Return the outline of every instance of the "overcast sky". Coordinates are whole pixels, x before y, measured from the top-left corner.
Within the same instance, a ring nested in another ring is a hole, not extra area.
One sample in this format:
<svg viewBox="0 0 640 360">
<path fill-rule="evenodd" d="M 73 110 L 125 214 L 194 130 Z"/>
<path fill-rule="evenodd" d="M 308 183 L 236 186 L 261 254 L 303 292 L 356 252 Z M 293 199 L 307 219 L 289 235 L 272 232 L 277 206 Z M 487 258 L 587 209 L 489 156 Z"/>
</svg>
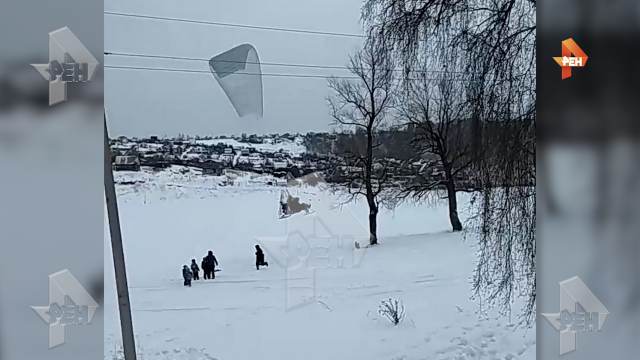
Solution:
<svg viewBox="0 0 640 360">
<path fill-rule="evenodd" d="M 330 129 L 330 119 L 326 102 L 329 92 L 326 79 L 317 78 L 263 77 L 264 115 L 263 119 L 249 118 L 238 118 L 231 104 L 211 74 L 197 74 L 134 70 L 105 69 L 105 101 L 111 136 L 126 135 L 131 136 L 192 134 L 209 135 L 253 133 L 325 131 Z M 104 43 L 105 51 L 188 57 L 209 58 L 243 43 L 251 43 L 257 50 L 262 62 L 313 64 L 337 66 L 345 66 L 349 54 L 358 48 L 360 39 L 233 28 L 105 15 L 104 23 L 105 29 Z M 360 19 L 361 0 L 191 0 L 185 3 L 172 0 L 149 0 L 141 1 L 107 0 L 104 10 L 168 17 L 253 25 L 362 34 Z M 106 56 L 105 65 L 185 68 L 203 70 L 209 70 L 207 62 Z M 335 70 L 263 66 L 262 73 L 348 75 L 347 71 Z"/>
</svg>

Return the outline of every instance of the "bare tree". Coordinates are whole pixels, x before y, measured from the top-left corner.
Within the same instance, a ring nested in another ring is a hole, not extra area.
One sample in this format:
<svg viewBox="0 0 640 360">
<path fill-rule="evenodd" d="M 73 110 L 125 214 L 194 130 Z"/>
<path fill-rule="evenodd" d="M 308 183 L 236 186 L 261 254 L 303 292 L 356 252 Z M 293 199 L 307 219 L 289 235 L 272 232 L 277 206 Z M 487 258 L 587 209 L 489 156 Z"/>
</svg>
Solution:
<svg viewBox="0 0 640 360">
<path fill-rule="evenodd" d="M 453 231 L 461 231 L 463 227 L 458 215 L 457 192 L 460 190 L 457 183 L 460 176 L 471 167 L 473 161 L 470 137 L 470 108 L 465 96 L 466 88 L 461 80 L 465 80 L 456 70 L 459 61 L 456 49 L 442 42 L 439 46 L 432 47 L 430 54 L 439 53 L 436 66 L 435 61 L 431 61 L 431 68 L 438 67 L 438 72 L 429 72 L 424 60 L 420 69 L 410 74 L 411 78 L 405 85 L 405 93 L 399 106 L 399 113 L 401 121 L 414 127 L 414 138 L 411 143 L 417 151 L 417 157 L 421 159 L 433 159 L 413 181 L 404 187 L 402 197 L 410 196 L 415 199 L 421 199 L 437 193 L 444 187 L 449 207 L 449 218 Z M 435 177 L 431 172 L 436 169 L 443 174 Z"/>
<path fill-rule="evenodd" d="M 387 162 L 381 161 L 374 156 L 374 150 L 378 146 L 376 133 L 383 126 L 388 111 L 392 105 L 392 93 L 394 77 L 393 61 L 385 46 L 384 38 L 370 36 L 363 48 L 351 56 L 348 68 L 355 76 L 354 80 L 333 78 L 329 80 L 329 87 L 333 92 L 328 100 L 332 115 L 337 125 L 354 128 L 356 139 L 364 137 L 364 141 L 354 141 L 355 150 L 346 157 L 347 167 L 356 171 L 349 171 L 347 183 L 352 199 L 358 196 L 362 196 L 366 198 L 369 210 L 369 227 L 370 245 L 378 244 L 377 229 L 377 216 L 381 201 L 381 195 L 390 177 Z"/>
<path fill-rule="evenodd" d="M 418 199 L 422 198 L 444 187 L 448 201 L 450 223 L 453 231 L 461 231 L 463 227 L 458 215 L 456 194 L 458 190 L 456 181 L 460 174 L 471 166 L 470 144 L 466 142 L 465 135 L 467 128 L 465 105 L 454 93 L 456 85 L 452 80 L 445 77 L 434 86 L 427 80 L 411 87 L 411 95 L 406 98 L 407 103 L 401 112 L 401 116 L 404 120 L 415 127 L 415 136 L 412 143 L 419 156 L 428 158 L 435 157 L 435 161 L 431 162 L 416 179 L 405 187 L 404 193 L 408 196 Z M 435 168 L 443 171 L 441 176 L 435 178 L 429 173 L 425 173 Z"/>
</svg>

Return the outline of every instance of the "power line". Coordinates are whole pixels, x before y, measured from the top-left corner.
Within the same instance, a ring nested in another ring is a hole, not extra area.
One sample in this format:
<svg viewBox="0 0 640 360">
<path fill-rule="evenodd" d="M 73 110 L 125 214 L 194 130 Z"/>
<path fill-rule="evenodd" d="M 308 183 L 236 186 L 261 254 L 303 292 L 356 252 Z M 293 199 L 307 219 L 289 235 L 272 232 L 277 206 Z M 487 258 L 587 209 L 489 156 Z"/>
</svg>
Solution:
<svg viewBox="0 0 640 360">
<path fill-rule="evenodd" d="M 331 78 L 346 79 L 360 79 L 355 76 L 334 76 L 322 75 L 300 74 L 265 73 L 234 72 L 229 74 L 247 75 L 260 76 L 283 77 L 312 78 L 320 78 L 327 79 Z M 161 71 L 175 72 L 196 73 L 212 74 L 210 70 L 183 69 L 160 67 L 151 67 L 129 66 L 124 66 L 104 65 L 105 68 L 128 70 L 138 70 Z M 216 73 L 220 75 L 221 73 Z M 226 73 L 221 74 L 225 75 Z"/>
<path fill-rule="evenodd" d="M 223 60 L 217 60 L 217 62 L 234 63 L 256 64 L 261 65 L 273 66 L 292 67 L 309 68 L 328 69 L 347 70 L 349 69 L 345 66 L 317 65 L 309 64 L 282 63 L 274 62 L 257 62 L 245 61 Z M 183 60 L 194 61 L 204 61 L 209 62 L 210 59 L 204 58 L 189 57 L 175 56 L 157 55 L 116 52 L 104 52 L 105 55 L 121 56 L 126 57 L 154 58 L 159 59 Z"/>
<path fill-rule="evenodd" d="M 304 74 L 271 73 L 261 73 L 239 72 L 220 73 L 216 71 L 216 74 L 221 75 L 231 74 L 238 75 L 258 76 L 279 77 L 301 78 L 342 79 L 357 80 L 362 78 L 355 76 L 342 76 L 326 75 Z M 170 72 L 195 73 L 212 74 L 210 70 L 186 69 L 162 67 L 125 66 L 104 65 L 104 68 L 127 70 L 165 71 Z M 436 81 L 441 79 L 427 78 L 422 79 L 420 78 L 406 78 L 402 79 L 396 79 L 402 81 Z M 459 79 L 448 79 L 452 81 L 472 81 L 474 80 L 461 78 Z"/>
<path fill-rule="evenodd" d="M 104 15 L 109 15 L 145 19 L 152 20 L 171 21 L 195 24 L 204 25 L 210 25 L 224 27 L 231 27 L 256 30 L 278 31 L 281 32 L 306 34 L 315 35 L 322 35 L 338 37 L 343 37 L 365 39 L 369 38 L 369 36 L 362 34 L 314 30 L 289 28 L 273 26 L 268 26 L 252 25 L 222 22 L 190 19 L 160 16 L 140 14 L 136 14 L 111 11 L 104 11 Z M 418 39 L 419 42 L 427 42 L 426 39 Z M 402 38 L 394 38 L 397 40 L 402 40 Z"/>
<path fill-rule="evenodd" d="M 116 16 L 138 18 L 151 20 L 170 21 L 206 25 L 210 25 L 224 27 L 229 27 L 249 29 L 296 33 L 341 37 L 356 38 L 366 38 L 366 36 L 361 34 L 346 33 L 340 32 L 321 31 L 302 29 L 298 29 L 279 27 L 250 25 L 230 23 L 210 21 L 179 18 L 147 15 L 126 13 L 111 11 L 104 11 L 104 14 Z"/>
<path fill-rule="evenodd" d="M 270 62 L 257 62 L 245 61 L 223 60 L 217 60 L 217 62 L 234 63 L 253 64 L 271 66 L 293 67 L 302 68 L 327 69 L 338 70 L 350 70 L 350 68 L 346 66 L 325 65 L 292 63 Z M 104 55 L 110 56 L 111 55 L 116 56 L 145 58 L 164 59 L 177 60 L 198 61 L 209 62 L 210 59 L 204 58 L 163 55 L 145 54 L 134 53 L 114 52 L 104 52 Z M 459 71 L 429 70 L 411 70 L 412 73 L 436 73 L 459 74 L 467 74 L 467 72 Z M 397 68 L 389 70 L 400 72 L 405 72 L 404 69 Z"/>
<path fill-rule="evenodd" d="M 263 26 L 229 23 L 179 18 L 127 13 L 112 11 L 104 11 L 104 14 L 109 15 L 152 20 L 171 21 L 196 24 L 261 30 L 318 35 L 358 38 L 364 39 L 368 38 L 366 35 L 349 33 L 286 28 L 282 27 L 268 26 Z M 348 67 L 342 66 L 303 64 L 272 62 L 253 62 L 226 60 L 219 60 L 219 62 L 244 63 L 251 64 L 260 64 L 268 66 L 275 66 L 322 69 L 343 70 L 352 70 Z M 105 52 L 104 55 L 110 55 L 149 58 L 179 60 L 198 61 L 208 61 L 211 59 L 192 57 L 140 54 L 117 52 Z M 411 70 L 410 73 L 435 73 L 458 74 L 468 74 L 468 72 L 458 71 L 430 70 Z M 403 69 L 381 69 L 402 72 L 407 72 Z M 314 75 L 305 77 L 328 77 Z M 275 74 L 275 76 L 281 76 L 285 74 Z M 357 78 L 355 77 L 344 77 L 347 78 Z M 268 76 L 270 75 L 262 74 Z"/>
</svg>

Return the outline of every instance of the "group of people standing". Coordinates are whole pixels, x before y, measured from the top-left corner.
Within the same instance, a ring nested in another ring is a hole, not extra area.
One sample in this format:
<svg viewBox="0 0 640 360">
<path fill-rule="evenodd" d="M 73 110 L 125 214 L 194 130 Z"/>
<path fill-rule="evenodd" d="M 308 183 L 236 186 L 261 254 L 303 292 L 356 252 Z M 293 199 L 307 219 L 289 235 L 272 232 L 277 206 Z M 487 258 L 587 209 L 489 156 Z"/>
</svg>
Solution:
<svg viewBox="0 0 640 360">
<path fill-rule="evenodd" d="M 216 266 L 218 266 L 218 262 L 215 256 L 211 250 L 209 250 L 207 255 L 202 259 L 201 266 L 203 273 L 203 279 L 215 279 Z M 191 281 L 200 279 L 199 275 L 200 269 L 195 259 L 192 259 L 191 266 L 184 265 L 182 271 L 184 282 L 184 286 L 191 286 Z M 260 266 L 268 266 L 268 262 L 265 261 L 264 253 L 259 245 L 255 245 L 256 253 L 255 251 L 256 259 L 256 269 L 259 270 Z"/>
<path fill-rule="evenodd" d="M 218 266 L 218 262 L 215 256 L 211 250 L 209 250 L 207 255 L 203 258 L 201 263 L 201 267 L 203 271 L 203 279 L 215 279 L 216 266 Z M 200 280 L 199 271 L 200 273 L 200 268 L 197 263 L 195 259 L 192 259 L 190 267 L 186 265 L 184 265 L 182 270 L 184 282 L 184 286 L 191 286 L 191 280 Z"/>
</svg>

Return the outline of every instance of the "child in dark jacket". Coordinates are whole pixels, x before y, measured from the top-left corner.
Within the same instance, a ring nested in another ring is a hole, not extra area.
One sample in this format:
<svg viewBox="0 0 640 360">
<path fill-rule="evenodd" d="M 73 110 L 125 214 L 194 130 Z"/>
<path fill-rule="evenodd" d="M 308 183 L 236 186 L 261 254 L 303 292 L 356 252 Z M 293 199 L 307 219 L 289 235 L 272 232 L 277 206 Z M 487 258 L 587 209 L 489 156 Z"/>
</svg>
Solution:
<svg viewBox="0 0 640 360">
<path fill-rule="evenodd" d="M 193 275 L 191 271 L 187 265 L 184 265 L 182 271 L 183 276 L 184 280 L 184 286 L 188 286 L 191 287 L 191 282 Z"/>
<path fill-rule="evenodd" d="M 193 276 L 193 280 L 199 280 L 199 270 L 200 270 L 197 264 L 195 259 L 192 259 L 191 268 L 191 269 Z"/>
</svg>

